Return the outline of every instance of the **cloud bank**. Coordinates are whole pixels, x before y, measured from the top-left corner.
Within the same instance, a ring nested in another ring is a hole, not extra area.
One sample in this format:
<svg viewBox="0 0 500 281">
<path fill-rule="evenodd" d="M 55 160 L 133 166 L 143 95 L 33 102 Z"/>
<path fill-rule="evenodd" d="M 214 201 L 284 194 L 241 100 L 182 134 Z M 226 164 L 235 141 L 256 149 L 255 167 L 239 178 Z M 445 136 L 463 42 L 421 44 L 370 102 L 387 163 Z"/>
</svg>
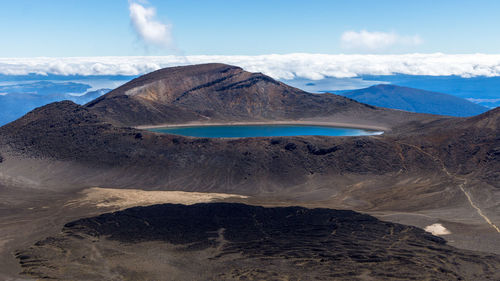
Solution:
<svg viewBox="0 0 500 281">
<path fill-rule="evenodd" d="M 146 44 L 150 44 L 158 47 L 167 48 L 172 48 L 173 42 L 171 31 L 172 25 L 164 24 L 156 20 L 156 12 L 155 8 L 151 7 L 145 7 L 138 3 L 131 1 L 129 3 L 130 19 L 133 27 L 137 34 Z"/>
<path fill-rule="evenodd" d="M 308 54 L 299 53 L 295 54 L 246 56 L 218 56 L 214 55 L 184 56 L 146 56 L 124 57 L 103 57 L 31 58 L 0 58 L 0 74 L 11 75 L 26 75 L 30 73 L 62 75 L 138 75 L 147 73 L 161 68 L 180 65 L 217 62 L 240 66 L 246 70 L 254 72 L 261 72 L 277 79 L 292 79 L 297 77 L 317 80 L 327 77 L 347 78 L 363 75 L 387 75 L 396 74 L 441 76 L 452 75 L 464 77 L 485 76 L 489 77 L 500 76 L 500 55 L 484 54 L 469 54 L 455 55 L 438 53 L 434 54 L 378 55 L 346 55 Z"/>
<path fill-rule="evenodd" d="M 383 32 L 371 32 L 364 30 L 358 32 L 356 31 L 347 31 L 342 34 L 341 39 L 341 46 L 345 49 L 353 50 L 358 51 L 379 51 L 395 46 L 414 46 L 422 44 L 422 39 L 418 35 L 410 36 L 403 36 L 393 32 L 389 33 Z"/>
</svg>

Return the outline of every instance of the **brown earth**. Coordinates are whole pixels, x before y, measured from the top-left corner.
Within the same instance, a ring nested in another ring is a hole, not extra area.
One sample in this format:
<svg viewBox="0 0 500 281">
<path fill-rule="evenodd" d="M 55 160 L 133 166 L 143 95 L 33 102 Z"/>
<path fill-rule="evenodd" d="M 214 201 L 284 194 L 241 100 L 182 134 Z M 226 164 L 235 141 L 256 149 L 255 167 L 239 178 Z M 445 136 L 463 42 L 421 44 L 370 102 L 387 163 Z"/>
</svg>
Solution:
<svg viewBox="0 0 500 281">
<path fill-rule="evenodd" d="M 0 269 L 20 272 L 12 264 L 12 253 L 48 236 L 56 235 L 63 223 L 104 211 L 87 207 L 59 207 L 77 196 L 78 192 L 93 186 L 137 189 L 228 193 L 250 196 L 239 201 L 257 205 L 323 207 L 367 212 L 385 220 L 422 227 L 439 223 L 451 232 L 446 238 L 451 245 L 468 249 L 500 253 L 500 160 L 500 108 L 469 118 L 455 118 L 424 115 L 372 107 L 330 94 L 320 95 L 310 94 L 285 85 L 261 74 L 244 72 L 240 68 L 215 64 L 161 70 L 139 78 L 84 106 L 65 101 L 38 108 L 17 120 L 0 128 L 0 188 L 4 240 L 0 242 L 2 258 L 9 266 Z M 387 128 L 385 135 L 356 137 L 325 137 L 321 136 L 224 139 L 194 138 L 154 133 L 132 127 L 159 124 L 241 122 L 330 122 Z M 25 226 L 31 233 L 20 234 Z M 41 209 L 35 214 L 27 208 Z M 58 222 L 47 226 L 47 221 Z"/>
</svg>

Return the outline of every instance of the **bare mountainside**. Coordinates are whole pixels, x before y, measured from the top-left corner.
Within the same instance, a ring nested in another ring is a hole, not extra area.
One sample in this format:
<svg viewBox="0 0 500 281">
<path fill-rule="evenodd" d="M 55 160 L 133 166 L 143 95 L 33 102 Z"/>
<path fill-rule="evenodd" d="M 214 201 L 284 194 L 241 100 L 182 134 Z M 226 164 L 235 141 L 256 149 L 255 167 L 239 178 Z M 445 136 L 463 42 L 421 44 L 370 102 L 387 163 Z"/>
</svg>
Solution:
<svg viewBox="0 0 500 281">
<path fill-rule="evenodd" d="M 354 122 L 363 120 L 369 124 L 392 124 L 425 117 L 400 111 L 373 107 L 341 96 L 330 94 L 312 94 L 289 86 L 260 73 L 250 73 L 238 67 L 222 64 L 205 64 L 199 65 L 165 68 L 140 77 L 85 105 L 112 123 L 128 126 L 185 123 L 190 121 L 207 122 L 296 120 L 327 117 L 331 120 L 349 121 Z"/>
<path fill-rule="evenodd" d="M 284 85 L 260 74 L 252 74 L 235 67 L 211 64 L 167 69 L 139 78 L 83 107 L 68 101 L 55 103 L 36 109 L 19 119 L 0 128 L 0 182 L 2 219 L 0 247 L 2 270 L 15 270 L 17 262 L 12 253 L 25 250 L 45 237 L 56 237 L 63 223 L 105 211 L 94 205 L 75 205 L 71 203 L 90 187 L 114 188 L 113 195 L 125 188 L 161 191 L 189 191 L 227 193 L 246 196 L 230 200 L 254 205 L 277 206 L 295 205 L 355 210 L 372 214 L 384 220 L 421 227 L 437 224 L 443 225 L 447 230 L 445 238 L 454 246 L 475 250 L 499 253 L 500 221 L 500 109 L 495 109 L 474 117 L 466 118 L 438 117 L 372 107 L 330 94 L 314 95 Z M 174 124 L 189 122 L 275 121 L 342 122 L 387 128 L 386 134 L 378 136 L 346 137 L 309 136 L 226 139 L 194 138 L 161 134 L 139 129 L 133 126 L 167 123 Z M 257 82 L 241 88 L 216 88 L 239 77 L 258 76 Z M 165 88 L 172 83 L 188 83 L 184 87 L 176 86 L 169 90 L 156 91 L 163 82 Z M 228 74 L 235 75 L 206 87 L 197 88 Z M 255 101 L 267 110 L 257 110 L 250 105 Z M 210 114 L 204 111 L 219 103 L 219 107 Z M 241 103 L 228 101 L 239 96 L 245 97 Z M 143 90 L 151 86 L 149 99 Z M 489 263 L 497 258 L 492 256 L 483 261 Z M 177 105 L 176 98 L 184 101 L 185 105 Z"/>
<path fill-rule="evenodd" d="M 369 175 L 382 175 L 388 173 L 417 173 L 423 171 L 440 174 L 439 165 L 432 159 L 425 157 L 414 147 L 397 144 L 392 137 L 324 137 L 320 136 L 224 139 L 194 138 L 162 134 L 126 127 L 118 127 L 105 122 L 89 108 L 83 107 L 70 102 L 58 102 L 35 110 L 18 120 L 0 128 L 5 148 L 10 148 L 10 153 L 38 159 L 50 159 L 89 166 L 118 171 L 133 167 L 135 171 L 116 178 L 103 177 L 104 182 L 88 180 L 85 184 L 118 186 L 139 184 L 143 187 L 168 186 L 177 186 L 183 189 L 202 190 L 238 191 L 247 194 L 257 194 L 262 191 L 273 192 L 275 188 L 290 188 L 297 185 L 305 184 L 317 178 L 326 177 L 333 180 L 346 174 Z M 56 178 L 52 180 L 69 180 Z"/>
<path fill-rule="evenodd" d="M 472 118 L 438 119 L 424 123 L 417 121 L 394 127 L 392 133 L 381 136 L 351 137 L 324 137 L 320 136 L 226 139 L 193 138 L 162 134 L 109 124 L 90 108 L 80 106 L 68 101 L 51 104 L 28 113 L 22 118 L 0 128 L 4 151 L 40 159 L 49 159 L 74 162 L 100 167 L 106 167 L 147 169 L 133 183 L 141 181 L 143 186 L 158 186 L 176 182 L 186 188 L 236 190 L 248 193 L 277 186 L 282 187 L 304 183 L 321 176 L 336 177 L 348 174 L 367 175 L 381 175 L 389 173 L 396 173 L 405 175 L 426 172 L 439 175 L 444 173 L 443 169 L 450 173 L 466 176 L 471 175 L 497 187 L 500 170 L 498 158 L 499 132 L 498 118 L 500 110 L 496 109 Z M 193 182 L 193 178 L 186 175 L 198 175 L 202 182 Z M 186 182 L 179 182 L 179 178 L 186 178 Z"/>
<path fill-rule="evenodd" d="M 381 84 L 362 89 L 344 92 L 340 95 L 368 104 L 377 106 L 404 110 L 414 112 L 418 112 L 445 115 L 465 117 L 481 114 L 488 110 L 488 108 L 461 98 L 442 93 L 426 91 L 418 89 L 385 84 Z"/>
</svg>

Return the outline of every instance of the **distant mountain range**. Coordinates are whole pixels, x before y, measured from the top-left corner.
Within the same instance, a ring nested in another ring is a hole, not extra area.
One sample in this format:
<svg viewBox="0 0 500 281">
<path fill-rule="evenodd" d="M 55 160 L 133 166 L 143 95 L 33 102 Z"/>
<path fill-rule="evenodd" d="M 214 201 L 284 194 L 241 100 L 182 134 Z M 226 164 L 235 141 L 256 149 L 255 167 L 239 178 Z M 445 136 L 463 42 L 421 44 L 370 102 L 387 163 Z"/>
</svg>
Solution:
<svg viewBox="0 0 500 281">
<path fill-rule="evenodd" d="M 0 126 L 16 119 L 33 109 L 55 101 L 70 100 L 79 104 L 83 104 L 92 100 L 110 91 L 110 89 L 100 89 L 93 91 L 87 91 L 93 87 L 86 84 L 70 82 L 61 82 L 39 81 L 38 82 L 14 84 L 4 85 L 0 86 Z"/>
<path fill-rule="evenodd" d="M 495 107 L 498 99 L 493 90 L 496 86 L 495 81 L 483 80 L 475 82 L 470 80 L 463 81 L 458 79 L 448 81 L 444 76 L 441 79 L 434 78 L 431 82 L 421 78 L 417 81 L 410 80 L 414 78 L 405 76 L 401 78 L 397 75 L 393 77 L 375 77 L 369 81 L 368 78 L 334 79 L 334 78 L 319 80 L 287 80 L 286 84 L 306 92 L 331 92 L 371 105 L 422 113 L 432 113 L 452 116 L 473 116 Z M 55 101 L 69 100 L 82 105 L 110 91 L 110 89 L 122 84 L 125 80 L 136 78 L 123 76 L 6 76 L 0 75 L 0 126 L 17 119 L 31 110 Z M 190 107 L 197 101 L 187 101 L 185 97 L 179 97 L 179 100 L 166 102 L 171 108 L 162 114 L 169 114 L 176 119 L 180 113 L 187 118 L 196 118 L 195 115 L 203 115 L 212 119 L 214 116 L 207 116 L 201 110 L 215 115 L 228 115 L 224 112 L 231 108 L 220 108 L 221 98 L 225 99 L 229 97 L 220 97 L 220 91 L 208 92 L 217 88 L 217 86 L 238 78 L 237 76 L 204 88 L 194 90 L 208 102 L 200 109 L 198 105 L 191 112 Z M 260 101 L 256 101 L 255 105 L 245 105 L 244 95 L 250 94 L 246 98 L 251 99 L 259 95 L 254 87 L 240 86 L 232 90 L 242 93 L 240 97 L 234 100 L 233 108 L 237 104 L 241 107 L 255 106 L 254 109 L 248 108 L 249 110 L 262 110 L 263 118 L 267 113 L 264 111 L 277 109 L 273 114 L 279 113 L 278 105 L 272 105 L 275 108 L 258 108 Z M 361 90 L 342 90 L 342 91 L 328 89 L 357 89 L 385 82 L 427 90 L 426 91 L 387 85 L 380 85 Z M 169 87 L 177 87 L 177 81 L 164 81 L 171 85 Z M 445 92 L 453 95 L 436 93 L 427 91 Z M 261 79 L 254 74 L 251 79 Z M 291 87 L 291 92 L 299 92 Z M 256 96 L 250 97 L 252 90 Z M 450 85 L 459 85 L 449 89 Z M 470 81 L 472 86 L 465 82 Z M 276 85 L 282 82 L 276 81 Z M 166 115 L 158 119 L 164 119 Z M 447 81 L 444 86 L 441 84 Z M 225 75 L 221 79 L 226 79 Z M 483 81 L 486 86 L 482 86 Z M 186 85 L 193 84 L 189 82 Z"/>
<path fill-rule="evenodd" d="M 66 82 L 59 82 L 39 81 L 37 82 L 27 83 L 15 84 L 0 86 L 0 92 L 5 93 L 35 93 L 41 95 L 46 95 L 66 93 L 83 93 L 92 87 L 84 83 Z"/>
<path fill-rule="evenodd" d="M 381 84 L 362 89 L 345 92 L 341 92 L 337 94 L 356 100 L 356 101 L 376 106 L 403 110 L 412 112 L 465 117 L 476 115 L 486 112 L 488 108 L 461 98 L 447 94 L 428 91 L 418 89 L 387 84 Z"/>
<path fill-rule="evenodd" d="M 346 77 L 342 78 L 334 77 L 327 77 L 317 80 L 297 77 L 292 79 L 282 79 L 281 81 L 291 86 L 299 88 L 308 92 L 319 93 L 323 93 L 328 92 L 333 93 L 346 92 L 364 88 L 381 84 L 388 84 L 419 89 L 433 92 L 444 93 L 476 103 L 491 109 L 500 106 L 500 95 L 498 91 L 500 88 L 500 77 L 491 77 L 479 76 L 475 77 L 445 76 L 413 75 L 396 74 L 392 75 L 364 75 L 356 77 Z"/>
</svg>

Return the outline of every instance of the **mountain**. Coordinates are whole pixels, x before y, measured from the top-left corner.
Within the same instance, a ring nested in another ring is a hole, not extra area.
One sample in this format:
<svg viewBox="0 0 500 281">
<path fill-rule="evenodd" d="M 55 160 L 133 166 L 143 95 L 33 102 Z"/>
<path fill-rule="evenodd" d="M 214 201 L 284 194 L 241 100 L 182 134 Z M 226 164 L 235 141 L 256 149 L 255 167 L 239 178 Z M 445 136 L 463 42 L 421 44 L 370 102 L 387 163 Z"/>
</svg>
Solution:
<svg viewBox="0 0 500 281">
<path fill-rule="evenodd" d="M 317 114 L 334 114 L 321 120 L 336 120 L 343 112 L 345 120 L 381 124 L 390 128 L 384 135 L 376 137 L 285 137 L 236 139 L 232 140 L 193 138 L 160 134 L 129 127 L 152 119 L 159 123 L 168 121 L 176 123 L 190 119 L 179 113 L 179 120 L 169 119 L 176 117 L 166 108 L 179 109 L 194 119 L 200 116 L 172 102 L 152 102 L 143 95 L 150 92 L 150 98 L 156 100 L 177 100 L 177 87 L 161 92 L 144 89 L 165 83 L 163 79 L 170 79 L 190 89 L 196 77 L 204 85 L 217 85 L 220 81 L 220 73 L 234 72 L 236 76 L 258 77 L 262 75 L 243 72 L 240 68 L 216 64 L 164 69 L 134 80 L 84 106 L 68 102 L 54 103 L 37 109 L 0 129 L 0 141 L 3 154 L 20 154 L 38 159 L 50 159 L 80 165 L 78 183 L 73 179 L 53 176 L 57 169 L 34 171 L 32 175 L 39 174 L 38 178 L 62 184 L 106 186 L 130 186 L 139 185 L 146 189 L 161 186 L 174 186 L 178 189 L 193 191 L 227 192 L 256 195 L 262 192 L 278 192 L 284 189 L 295 191 L 286 193 L 288 197 L 305 190 L 330 193 L 336 190 L 324 191 L 323 186 L 357 182 L 351 176 L 366 178 L 379 175 L 377 185 L 389 180 L 417 175 L 426 175 L 437 183 L 448 176 L 441 168 L 442 163 L 449 172 L 467 175 L 474 172 L 476 177 L 487 184 L 498 186 L 499 171 L 497 157 L 498 123 L 484 127 L 478 125 L 498 117 L 498 109 L 473 118 L 441 118 L 371 107 L 333 95 L 321 96 L 299 91 L 277 82 L 264 80 L 248 87 L 268 87 L 273 90 L 269 97 L 263 92 L 255 98 L 270 109 L 256 112 L 236 106 L 232 115 L 230 105 L 220 105 L 220 111 L 211 114 L 218 117 L 227 116 L 229 121 L 246 116 L 244 121 L 267 116 L 260 113 L 294 116 L 292 120 L 304 118 Z M 178 100 L 188 101 L 200 109 L 206 104 L 221 102 L 222 92 L 231 97 L 238 96 L 233 90 L 216 92 L 213 100 L 208 99 L 209 91 L 199 87 Z M 319 99 L 326 103 L 316 103 L 317 111 L 300 115 L 303 104 Z M 358 202 L 355 208 L 368 207 L 376 197 L 361 195 L 366 202 Z M 420 199 L 401 189 L 406 200 L 418 203 Z M 289 103 L 290 110 L 274 110 L 273 105 Z M 243 97 L 252 93 L 243 86 Z M 279 95 L 276 87 L 289 92 Z M 307 102 L 302 102 L 295 95 L 301 95 Z M 105 178 L 106 171 L 115 175 Z M 143 118 L 133 119 L 135 113 Z M 442 196 L 438 201 L 451 199 Z M 159 110 L 158 103 L 167 111 Z M 300 110 L 294 109 L 294 100 Z M 98 170 L 84 168 L 90 165 Z M 132 96 L 119 94 L 126 91 Z M 243 99 L 242 105 L 250 105 Z"/>
<path fill-rule="evenodd" d="M 64 260 L 61 255 L 37 256 L 42 252 L 53 253 L 51 249 L 62 248 L 62 252 L 78 254 L 77 268 L 96 257 L 112 255 L 109 250 L 132 253 L 141 248 L 143 256 L 128 256 L 130 266 L 115 269 L 133 277 L 133 261 L 162 259 L 153 240 L 141 240 L 151 227 L 165 235 L 169 228 L 157 223 L 147 208 L 145 212 L 126 211 L 95 218 L 100 213 L 117 211 L 79 202 L 89 187 L 113 188 L 116 192 L 128 188 L 159 192 L 171 191 L 228 193 L 247 196 L 235 201 L 251 205 L 346 209 L 367 213 L 392 222 L 424 227 L 440 223 L 450 232 L 446 238 L 452 246 L 500 254 L 498 241 L 500 170 L 500 108 L 494 109 L 477 116 L 464 118 L 419 114 L 370 106 L 336 95 L 311 94 L 290 87 L 259 74 L 245 72 L 239 68 L 220 64 L 210 64 L 166 69 L 137 79 L 83 106 L 67 101 L 53 103 L 36 109 L 15 121 L 0 127 L 0 186 L 2 227 L 0 233 L 7 241 L 0 253 L 19 252 L 18 261 L 0 255 L 0 269 L 13 271 L 18 265 L 37 277 L 36 267 L 56 264 L 62 268 L 73 268 L 75 259 Z M 195 138 L 156 133 L 133 126 L 167 123 L 230 121 L 265 120 L 344 122 L 352 124 L 386 127 L 384 135 L 347 137 L 307 136 L 224 139 Z M 349 215 L 354 221 L 346 222 L 348 230 L 356 224 L 364 225 L 356 237 L 369 237 L 369 241 L 382 241 L 373 248 L 373 258 L 384 257 L 380 252 L 387 248 L 383 241 L 402 243 L 400 255 L 412 263 L 435 265 L 440 258 L 441 269 L 430 271 L 443 272 L 444 279 L 456 279 L 465 274 L 455 265 L 476 261 L 477 268 L 496 267 L 497 254 L 466 253 L 448 246 L 426 240 L 422 232 L 408 228 L 403 236 L 390 237 L 384 234 L 388 230 L 375 223 L 376 232 L 369 234 L 372 225 L 362 217 Z M 335 259 L 321 242 L 330 236 L 315 237 L 303 224 L 298 228 L 309 236 L 307 253 L 319 252 L 327 265 Z M 265 228 L 264 233 L 278 249 L 295 249 L 303 244 L 274 229 Z M 219 227 L 238 230 L 239 226 L 222 221 L 219 210 L 230 220 L 240 220 L 238 209 L 221 211 L 216 207 L 208 207 L 206 220 L 220 221 Z M 185 237 L 196 226 L 205 231 L 192 215 L 175 221 L 186 223 L 184 230 L 171 234 L 175 237 Z M 126 244 L 105 240 L 104 236 L 123 233 L 124 229 L 131 230 L 131 243 Z M 226 241 L 232 246 L 234 236 L 209 236 L 217 242 Z M 60 232 L 62 224 L 91 216 L 85 223 L 70 224 Z M 307 254 L 304 263 L 317 265 L 315 256 Z M 364 260 L 365 248 L 360 252 L 351 252 L 356 259 Z M 103 242 L 103 253 L 96 248 L 89 241 Z M 244 256 L 258 268 L 268 265 Z M 341 258 L 342 265 L 358 267 L 356 263 Z M 256 248 L 251 244 L 238 246 L 246 252 Z M 272 224 L 288 223 L 285 214 Z M 406 266 L 397 274 L 415 274 Z M 360 249 L 354 243 L 346 242 L 346 249 Z M 258 254 L 273 257 L 273 252 L 257 250 Z M 494 275 L 479 272 L 477 280 Z M 413 251 L 403 251 L 407 245 L 418 247 Z M 280 241 L 291 241 L 286 247 L 279 246 Z M 451 255 L 450 259 L 441 258 L 443 251 Z M 251 209 L 243 218 L 254 217 Z M 130 223 L 131 214 L 140 218 Z M 431 251 L 421 256 L 424 247 Z M 170 207 L 156 207 L 174 212 Z M 265 222 L 257 220 L 256 228 Z M 80 238 L 82 244 L 71 244 Z M 318 224 L 323 228 L 328 220 Z M 89 257 L 87 249 L 94 251 Z"/>
<path fill-rule="evenodd" d="M 401 160 L 399 149 L 387 138 L 351 137 L 340 138 L 310 137 L 243 138 L 234 140 L 194 138 L 163 134 L 126 127 L 115 126 L 109 123 L 90 107 L 83 107 L 69 101 L 65 101 L 38 108 L 19 119 L 0 128 L 0 134 L 5 148 L 11 148 L 31 157 L 45 158 L 91 164 L 102 168 L 113 167 L 115 171 L 135 167 L 136 173 L 127 173 L 117 178 L 114 184 L 123 183 L 140 183 L 143 187 L 173 184 L 175 182 L 187 190 L 198 189 L 207 191 L 257 193 L 262 189 L 280 188 L 305 182 L 313 175 L 318 177 L 322 175 L 334 181 L 344 173 L 356 173 L 383 174 L 389 172 L 396 172 L 404 166 L 427 170 L 435 169 L 435 164 L 427 159 L 411 162 L 411 155 Z M 198 176 L 206 180 L 200 182 L 191 180 Z M 103 183 L 94 182 L 93 185 L 102 187 Z"/>
<path fill-rule="evenodd" d="M 355 100 L 364 103 L 376 106 L 403 110 L 413 112 L 464 117 L 480 114 L 487 111 L 489 108 L 482 106 L 461 98 L 446 94 L 387 84 L 381 84 L 366 88 L 347 92 L 339 93 L 341 95 Z"/>
<path fill-rule="evenodd" d="M 4 85 L 0 86 L 0 93 L 31 93 L 41 95 L 47 95 L 67 93 L 83 93 L 92 87 L 84 83 L 66 82 L 59 82 L 41 81 L 37 81 L 39 82 L 25 83 Z"/>
<path fill-rule="evenodd" d="M 363 75 L 357 78 L 362 81 L 376 81 L 379 83 L 386 82 L 391 84 L 414 88 L 422 89 L 435 92 L 452 94 L 457 97 L 469 100 L 489 108 L 494 108 L 500 106 L 500 99 L 498 93 L 498 89 L 500 86 L 500 77 L 477 76 L 471 77 L 463 77 L 455 75 L 445 76 L 414 75 L 397 74 L 393 75 Z"/>
<path fill-rule="evenodd" d="M 97 98 L 111 91 L 111 89 L 103 88 L 104 89 L 100 89 L 93 91 L 88 91 L 83 94 L 79 95 L 69 95 L 69 97 L 67 97 L 67 100 L 70 100 L 78 104 L 84 104 Z"/>
<path fill-rule="evenodd" d="M 457 175 L 466 175 L 481 179 L 486 183 L 490 184 L 500 189 L 500 107 L 498 107 L 476 116 L 464 118 L 436 120 L 425 124 L 420 124 L 413 126 L 409 124 L 394 130 L 398 131 L 400 141 L 412 143 L 433 156 L 438 157 L 447 171 Z"/>
<path fill-rule="evenodd" d="M 250 73 L 238 67 L 222 64 L 205 64 L 199 65 L 165 68 L 137 78 L 85 105 L 112 123 L 130 126 L 181 123 L 193 121 L 204 122 L 211 122 L 283 120 L 330 117 L 336 115 L 344 119 L 353 118 L 371 120 L 374 114 L 380 119 L 380 123 L 387 119 L 396 120 L 408 120 L 408 116 L 402 113 L 370 106 L 334 94 L 312 94 L 289 86 L 260 73 Z"/>
<path fill-rule="evenodd" d="M 39 108 L 29 113 L 22 118 L 0 128 L 1 139 L 5 148 L 13 149 L 31 157 L 90 163 L 94 166 L 113 167 L 115 172 L 135 166 L 136 172 L 123 174 L 113 184 L 140 184 L 145 187 L 180 182 L 185 190 L 199 189 L 204 190 L 253 194 L 262 189 L 284 188 L 288 186 L 305 184 L 312 179 L 323 181 L 337 182 L 346 174 L 375 175 L 401 171 L 440 175 L 440 162 L 444 162 L 450 171 L 466 174 L 483 167 L 486 174 L 477 175 L 490 184 L 497 185 L 500 177 L 496 155 L 498 140 L 498 109 L 467 119 L 430 119 L 434 121 L 415 121 L 394 127 L 393 132 L 379 137 L 294 137 L 248 138 L 230 140 L 195 138 L 161 134 L 125 127 L 111 125 L 90 107 L 83 107 L 66 100 Z M 197 175 L 207 181 L 203 182 L 192 181 L 192 177 Z M 437 161 L 425 153 L 439 157 Z M 92 182 L 99 187 L 104 182 Z"/>
<path fill-rule="evenodd" d="M 80 104 L 86 103 L 108 92 L 110 89 L 101 89 L 94 91 L 87 91 L 92 87 L 86 84 L 69 82 L 59 82 L 39 81 L 39 82 L 15 84 L 0 86 L 0 126 L 17 119 L 33 109 L 55 101 L 70 100 Z"/>
</svg>

